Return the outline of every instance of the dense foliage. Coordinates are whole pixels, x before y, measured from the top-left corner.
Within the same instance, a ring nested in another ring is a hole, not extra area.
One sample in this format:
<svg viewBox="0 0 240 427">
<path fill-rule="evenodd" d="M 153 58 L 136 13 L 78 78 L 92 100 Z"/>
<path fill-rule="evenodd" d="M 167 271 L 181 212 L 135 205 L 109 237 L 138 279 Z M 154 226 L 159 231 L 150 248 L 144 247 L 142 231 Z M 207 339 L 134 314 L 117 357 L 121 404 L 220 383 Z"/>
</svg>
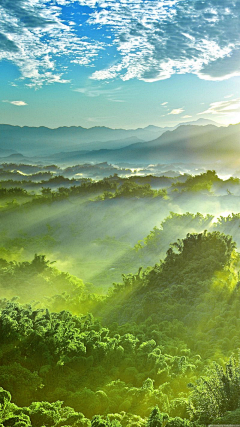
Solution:
<svg viewBox="0 0 240 427">
<path fill-rule="evenodd" d="M 147 176 L 120 177 L 115 175 L 95 181 L 74 175 L 74 168 L 60 170 L 52 165 L 50 169 L 25 167 L 20 181 L 20 172 L 2 169 L 1 173 L 6 179 L 15 178 L 20 184 L 0 188 L 1 204 L 0 291 L 0 426 L 69 427 L 194 427 L 211 423 L 240 424 L 240 364 L 238 353 L 240 347 L 239 236 L 240 214 L 236 212 L 217 216 L 214 208 L 199 214 L 203 195 L 212 207 L 218 199 L 225 213 L 225 201 L 236 201 L 239 184 L 237 179 L 221 180 L 213 170 L 197 176 L 182 175 L 174 178 Z M 173 213 L 172 208 L 188 207 L 190 192 L 197 209 L 192 213 Z M 86 275 L 93 283 L 83 280 L 87 263 L 92 274 Z"/>
</svg>

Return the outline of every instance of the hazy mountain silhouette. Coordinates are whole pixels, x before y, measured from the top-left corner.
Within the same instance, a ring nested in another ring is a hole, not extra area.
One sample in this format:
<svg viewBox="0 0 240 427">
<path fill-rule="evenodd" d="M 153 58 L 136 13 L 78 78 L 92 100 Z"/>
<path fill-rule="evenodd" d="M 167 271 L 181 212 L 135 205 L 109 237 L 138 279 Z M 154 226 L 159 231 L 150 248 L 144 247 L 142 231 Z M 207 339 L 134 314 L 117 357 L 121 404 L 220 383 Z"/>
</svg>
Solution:
<svg viewBox="0 0 240 427">
<path fill-rule="evenodd" d="M 221 161 L 225 163 L 237 162 L 240 151 L 239 137 L 240 133 L 240 124 L 236 125 L 231 125 L 227 127 L 218 127 L 211 125 L 203 126 L 183 125 L 172 131 L 168 131 L 152 141 L 137 143 L 118 149 L 105 149 L 90 151 L 89 152 L 83 151 L 68 152 L 59 153 L 49 157 L 49 160 L 59 162 L 74 162 L 91 161 L 95 162 L 104 161 L 116 162 L 143 163 L 148 164 L 152 163 L 187 162 L 210 162 Z"/>
<path fill-rule="evenodd" d="M 3 147 L 4 148 L 0 148 L 0 157 L 2 157 L 3 155 L 3 157 L 11 155 L 16 153 L 16 151 L 11 149 L 7 149 Z"/>
<path fill-rule="evenodd" d="M 163 128 L 151 125 L 144 128 L 132 129 L 113 129 L 106 127 L 93 127 L 88 129 L 81 127 L 60 127 L 55 129 L 51 129 L 46 127 L 23 127 L 0 124 L 0 150 L 7 146 L 9 150 L 13 150 L 28 156 L 35 155 L 42 155 L 64 151 L 68 151 L 108 149 L 118 149 L 134 143 L 145 141 L 150 141 L 156 139 L 168 130 L 175 129 L 178 125 L 173 128 Z M 212 123 L 210 120 L 200 119 L 195 123 L 200 126 Z M 0 155 L 7 155 L 11 152 L 4 154 L 0 152 Z"/>
</svg>

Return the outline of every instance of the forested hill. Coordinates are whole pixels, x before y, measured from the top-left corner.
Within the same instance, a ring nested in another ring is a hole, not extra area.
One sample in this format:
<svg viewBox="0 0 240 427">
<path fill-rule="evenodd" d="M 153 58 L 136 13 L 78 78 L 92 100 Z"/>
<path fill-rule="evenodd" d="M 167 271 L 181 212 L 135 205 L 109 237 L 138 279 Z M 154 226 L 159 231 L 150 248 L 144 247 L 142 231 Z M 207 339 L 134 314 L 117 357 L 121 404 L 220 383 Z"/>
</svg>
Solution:
<svg viewBox="0 0 240 427">
<path fill-rule="evenodd" d="M 238 271 L 240 259 L 231 237 L 217 232 L 190 234 L 184 239 L 180 239 L 170 246 L 164 261 L 144 270 L 140 268 L 137 274 L 123 275 L 123 284 L 114 284 L 102 312 L 103 317 L 108 323 L 117 321 L 121 324 L 127 322 L 146 323 L 159 327 L 162 321 L 162 333 L 166 334 L 166 322 L 180 322 L 178 332 L 185 342 L 206 357 L 211 357 L 220 352 L 224 355 L 236 346 L 235 327 L 232 334 L 223 328 L 232 324 L 232 318 L 238 314 L 239 295 L 238 290 L 239 286 Z M 201 331 L 205 344 L 203 349 L 201 339 L 197 338 L 197 332 Z M 225 326 L 218 319 L 223 315 L 226 322 Z M 214 327 L 221 328 L 215 335 Z M 239 336 L 237 345 L 240 345 Z"/>
<path fill-rule="evenodd" d="M 90 418 L 92 427 L 153 426 L 149 421 L 158 419 L 161 427 L 163 420 L 167 427 L 187 427 L 194 422 L 200 424 L 228 416 L 237 417 L 240 391 L 235 382 L 240 380 L 239 366 L 236 358 L 232 357 L 226 369 L 218 365 L 207 373 L 206 369 L 216 357 L 218 362 L 224 365 L 230 355 L 240 347 L 239 321 L 238 310 L 240 301 L 238 272 L 240 259 L 231 237 L 215 231 L 191 234 L 172 244 L 167 252 L 165 260 L 154 266 L 123 277 L 123 283 L 114 285 L 107 296 L 103 297 L 89 293 L 89 289 L 69 276 L 63 276 L 44 257 L 36 256 L 32 262 L 16 264 L 2 261 L 2 279 L 18 277 L 18 286 L 38 277 L 38 287 L 42 281 L 54 282 L 54 276 L 61 279 L 71 294 L 43 301 L 49 308 L 28 305 L 22 306 L 13 301 L 1 300 L 0 333 L 1 342 L 0 367 L 0 382 L 4 389 L 11 392 L 14 403 L 24 408 L 18 408 L 10 402 L 9 394 L 1 391 L 3 426 L 90 426 Z M 92 314 L 74 315 L 64 310 L 58 313 L 51 312 L 50 305 L 64 302 L 64 297 L 69 306 L 91 308 Z M 218 396 L 213 392 L 204 392 L 212 384 L 221 385 Z M 152 410 L 157 404 L 162 410 Z M 205 380 L 198 379 L 205 374 Z M 94 416 L 100 413 L 104 418 Z"/>
<path fill-rule="evenodd" d="M 105 163 L 97 166 L 96 174 L 101 178 L 93 180 L 81 175 L 92 170 L 92 165 L 80 165 L 62 170 L 55 165 L 44 167 L 36 165 L 3 165 L 1 172 L 0 205 L 1 226 L 0 267 L 0 420 L 0 427 L 124 427 L 194 427 L 211 423 L 239 424 L 240 400 L 240 367 L 238 353 L 240 347 L 239 294 L 240 242 L 239 238 L 240 212 L 239 198 L 240 184 L 239 178 L 228 177 L 224 179 L 211 170 L 192 176 L 185 170 L 177 176 L 141 176 L 125 168 L 119 171 L 123 176 L 115 175 L 116 170 Z M 114 175 L 102 178 L 111 171 Z"/>
</svg>

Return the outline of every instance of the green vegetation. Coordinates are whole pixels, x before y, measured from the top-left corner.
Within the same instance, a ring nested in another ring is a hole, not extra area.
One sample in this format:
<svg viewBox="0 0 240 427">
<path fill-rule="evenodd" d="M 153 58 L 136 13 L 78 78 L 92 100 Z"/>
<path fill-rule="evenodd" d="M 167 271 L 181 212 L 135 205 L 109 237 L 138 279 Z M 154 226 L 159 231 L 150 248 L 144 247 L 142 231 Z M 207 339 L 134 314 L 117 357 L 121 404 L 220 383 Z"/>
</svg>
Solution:
<svg viewBox="0 0 240 427">
<path fill-rule="evenodd" d="M 187 191 L 197 192 L 200 191 L 208 191 L 208 192 L 212 190 L 213 184 L 218 183 L 222 183 L 222 181 L 217 175 L 215 171 L 210 171 L 210 170 L 205 173 L 203 173 L 199 175 L 193 176 L 189 176 L 185 182 L 177 182 L 172 184 L 172 187 L 175 189 L 181 190 L 182 192 Z"/>
<path fill-rule="evenodd" d="M 104 192 L 103 195 L 99 196 L 99 200 L 104 200 L 110 198 L 131 197 L 156 197 L 160 196 L 161 197 L 167 197 L 167 192 L 165 189 L 161 190 L 152 190 L 150 184 L 147 184 L 141 185 L 134 182 L 129 181 L 125 181 L 118 189 L 116 189 L 115 193 L 108 192 Z"/>
<path fill-rule="evenodd" d="M 240 424 L 240 325 L 239 314 L 240 298 L 239 287 L 240 253 L 238 199 L 239 183 L 237 179 L 221 180 L 213 170 L 195 177 L 183 176 L 178 178 L 146 177 L 119 177 L 115 175 L 95 181 L 82 177 L 79 185 L 71 185 L 72 177 L 65 176 L 62 170 L 55 169 L 59 175 L 53 176 L 53 165 L 50 170 L 34 169 L 25 173 L 41 176 L 46 173 L 46 180 L 30 191 L 26 186 L 34 184 L 24 176 L 20 186 L 1 187 L 0 308 L 0 426 L 27 427 L 195 427 L 210 424 Z M 237 208 L 232 214 L 225 208 L 233 203 Z M 192 214 L 188 209 L 193 202 Z M 164 181 L 164 188 L 157 186 Z"/>
</svg>

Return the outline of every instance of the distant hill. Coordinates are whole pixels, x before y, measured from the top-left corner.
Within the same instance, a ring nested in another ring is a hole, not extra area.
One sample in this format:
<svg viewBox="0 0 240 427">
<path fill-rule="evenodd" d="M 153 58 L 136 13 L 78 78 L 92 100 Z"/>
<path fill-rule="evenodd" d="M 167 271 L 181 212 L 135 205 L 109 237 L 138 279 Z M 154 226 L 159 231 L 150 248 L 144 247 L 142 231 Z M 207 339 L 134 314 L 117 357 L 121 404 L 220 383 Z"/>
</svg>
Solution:
<svg viewBox="0 0 240 427">
<path fill-rule="evenodd" d="M 64 151 L 69 151 L 109 149 L 120 149 L 133 143 L 149 141 L 156 139 L 168 130 L 172 130 L 181 125 L 180 124 L 172 128 L 162 128 L 157 126 L 151 125 L 144 128 L 132 129 L 113 129 L 106 127 L 93 127 L 88 129 L 81 127 L 60 127 L 55 129 L 51 129 L 46 127 L 23 127 L 0 124 L 0 150 L 4 150 L 6 146 L 12 151 L 6 154 L 7 155 L 16 151 L 28 156 L 35 155 L 46 155 Z M 200 119 L 195 123 L 200 126 L 210 124 L 218 125 L 217 123 L 203 119 Z"/>
<path fill-rule="evenodd" d="M 23 155 L 20 153 L 14 153 L 10 155 L 7 156 L 3 156 L 0 150 L 0 161 L 3 163 L 10 163 L 14 162 L 28 164 L 32 163 L 32 159 Z"/>
<path fill-rule="evenodd" d="M 236 167 L 240 153 L 240 146 L 239 141 L 240 129 L 240 125 L 231 125 L 228 127 L 218 127 L 211 125 L 204 126 L 188 125 L 183 125 L 172 131 L 167 131 L 159 137 L 151 141 L 137 143 L 118 149 L 111 150 L 105 149 L 86 152 L 81 151 L 58 153 L 48 158 L 52 162 L 71 162 L 76 163 L 84 161 L 105 161 L 118 163 L 122 162 L 134 164 L 141 163 L 143 164 L 158 163 L 188 162 L 201 163 L 221 161 L 225 164 L 233 163 Z"/>
<path fill-rule="evenodd" d="M 126 148 L 125 150 L 120 150 L 119 155 L 121 155 L 134 158 L 139 161 L 144 159 L 148 161 L 154 159 L 160 162 L 174 162 L 172 161 L 193 162 L 219 161 L 228 162 L 235 162 L 240 154 L 240 146 L 239 142 L 240 128 L 240 124 L 227 127 L 218 127 L 211 125 L 203 126 L 183 125 L 172 131 L 168 131 L 158 138 L 144 144 L 135 144 Z"/>
<path fill-rule="evenodd" d="M 6 148 L 6 144 L 9 149 L 19 152 L 26 155 L 43 155 L 61 151 L 90 150 L 94 150 L 104 148 L 121 148 L 135 142 L 150 140 L 159 136 L 165 131 L 160 128 L 148 129 L 127 130 L 123 129 L 113 129 L 105 127 L 95 127 L 87 129 L 82 127 L 60 127 L 55 129 L 51 129 L 46 127 L 21 127 L 1 124 L 0 127 L 0 149 Z"/>
<path fill-rule="evenodd" d="M 7 149 L 3 147 L 4 148 L 0 148 L 0 157 L 3 157 L 11 155 L 16 153 L 15 150 L 9 149 Z"/>
<path fill-rule="evenodd" d="M 181 123 L 180 125 L 192 125 L 205 126 L 211 124 L 218 127 L 222 127 L 223 126 L 212 120 L 201 118 L 195 121 L 190 121 Z M 179 125 L 175 127 L 175 128 L 179 126 Z"/>
</svg>

